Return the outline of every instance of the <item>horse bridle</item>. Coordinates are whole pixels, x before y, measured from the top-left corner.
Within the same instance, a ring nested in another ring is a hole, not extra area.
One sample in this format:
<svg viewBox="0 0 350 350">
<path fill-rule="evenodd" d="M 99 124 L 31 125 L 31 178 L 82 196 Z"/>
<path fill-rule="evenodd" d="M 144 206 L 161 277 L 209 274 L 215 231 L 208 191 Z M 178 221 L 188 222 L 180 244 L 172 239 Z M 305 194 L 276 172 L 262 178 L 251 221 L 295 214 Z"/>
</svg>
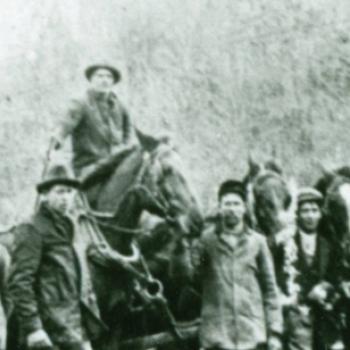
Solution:
<svg viewBox="0 0 350 350">
<path fill-rule="evenodd" d="M 142 164 L 137 175 L 136 176 L 134 182 L 131 187 L 123 196 L 123 199 L 119 203 L 125 198 L 132 192 L 136 190 L 141 190 L 154 202 L 157 207 L 161 209 L 164 214 L 164 219 L 168 222 L 172 224 L 174 223 L 174 220 L 170 214 L 171 210 L 171 206 L 169 205 L 167 200 L 160 190 L 156 193 L 150 190 L 146 185 L 142 184 L 142 181 L 153 160 L 155 157 L 155 155 L 150 155 L 145 152 L 142 160 Z M 118 231 L 119 233 L 134 234 L 139 234 L 144 231 L 141 229 L 132 229 L 118 225 L 112 224 L 103 223 L 101 219 L 113 219 L 114 214 L 110 212 L 98 211 L 91 209 L 86 199 L 84 205 L 87 209 L 87 212 L 98 224 L 114 231 Z M 119 207 L 116 210 L 118 213 Z"/>
</svg>

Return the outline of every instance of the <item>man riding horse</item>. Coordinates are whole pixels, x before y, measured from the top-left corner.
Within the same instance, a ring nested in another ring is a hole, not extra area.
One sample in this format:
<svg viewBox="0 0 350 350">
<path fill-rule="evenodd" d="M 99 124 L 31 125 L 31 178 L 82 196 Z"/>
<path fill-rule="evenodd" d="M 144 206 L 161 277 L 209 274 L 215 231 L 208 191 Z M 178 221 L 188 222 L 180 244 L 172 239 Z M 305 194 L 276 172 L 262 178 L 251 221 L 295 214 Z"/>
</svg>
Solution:
<svg viewBox="0 0 350 350">
<path fill-rule="evenodd" d="M 138 291 L 129 292 L 128 286 L 139 278 L 140 272 L 144 275 L 139 282 L 143 285 L 155 271 L 160 280 L 166 279 L 165 297 L 176 304 L 179 287 L 173 288 L 166 275 L 167 254 L 168 246 L 177 234 L 190 233 L 197 231 L 201 221 L 201 216 L 197 201 L 181 171 L 180 158 L 168 143 L 166 138 L 157 139 L 143 134 L 131 125 L 130 117 L 111 88 L 120 80 L 120 72 L 112 66 L 100 64 L 88 67 L 84 73 L 90 82 L 90 88 L 82 98 L 73 100 L 67 114 L 55 136 L 54 148 L 59 149 L 68 135 L 72 136 L 73 160 L 73 169 L 82 182 L 82 188 L 88 200 L 84 205 L 88 204 L 92 210 L 83 210 L 83 215 L 77 219 L 77 229 L 91 233 L 92 241 L 87 240 L 86 247 L 91 247 L 91 242 L 94 249 L 89 249 L 90 266 L 101 314 L 111 330 L 110 339 L 107 346 L 114 349 L 122 338 L 128 338 L 129 325 L 135 325 L 135 321 L 128 321 L 130 312 L 128 300 Z M 163 226 L 169 235 L 167 240 L 159 229 L 148 233 L 140 227 L 140 221 L 143 211 L 161 217 Z M 175 289 L 176 298 L 169 298 L 167 293 L 173 294 L 171 289 Z M 148 242 L 156 242 L 162 246 L 154 251 L 155 245 Z M 149 264 L 150 269 L 144 267 L 143 261 Z M 164 250 L 160 264 L 158 258 Z M 148 252 L 151 245 L 153 253 Z M 135 261 L 130 262 L 135 255 Z M 165 322 L 169 323 L 169 316 Z M 162 265 L 160 270 L 157 265 Z"/>
<path fill-rule="evenodd" d="M 85 71 L 85 75 L 91 85 L 84 96 L 71 101 L 67 113 L 54 137 L 54 149 L 60 149 L 68 136 L 72 135 L 73 165 L 75 174 L 83 180 L 89 177 L 103 167 L 105 176 L 117 167 L 126 157 L 130 155 L 137 144 L 142 144 L 143 148 L 153 149 L 160 143 L 169 140 L 165 137 L 156 139 L 141 132 L 133 127 L 128 113 L 113 90 L 114 85 L 120 81 L 121 75 L 118 69 L 108 64 L 97 64 L 88 67 Z M 138 162 L 137 156 L 131 163 Z"/>
</svg>

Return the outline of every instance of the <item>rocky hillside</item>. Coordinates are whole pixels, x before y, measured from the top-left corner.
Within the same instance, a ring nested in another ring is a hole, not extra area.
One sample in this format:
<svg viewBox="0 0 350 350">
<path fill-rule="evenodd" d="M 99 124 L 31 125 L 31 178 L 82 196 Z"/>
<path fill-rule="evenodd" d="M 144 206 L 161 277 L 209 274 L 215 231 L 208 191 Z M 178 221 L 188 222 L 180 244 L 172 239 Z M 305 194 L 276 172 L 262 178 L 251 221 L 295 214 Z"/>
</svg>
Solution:
<svg viewBox="0 0 350 350">
<path fill-rule="evenodd" d="M 63 113 L 68 99 L 85 88 L 86 84 L 82 75 L 83 68 L 90 62 L 107 59 L 119 66 L 123 73 L 123 80 L 115 89 L 127 106 L 136 124 L 146 132 L 161 134 L 166 132 L 171 134 L 191 172 L 191 179 L 205 207 L 211 204 L 218 183 L 228 177 L 241 177 L 246 170 L 246 160 L 249 152 L 260 158 L 277 157 L 287 173 L 298 178 L 299 183 L 310 183 L 318 176 L 317 161 L 333 166 L 350 162 L 349 150 L 350 110 L 350 2 L 346 0 L 205 0 L 139 0 L 61 1 L 14 0 L 10 2 L 1 1 L 0 48 L 0 72 L 2 79 L 0 98 L 1 179 L 0 218 L 5 223 L 12 210 L 21 214 L 31 212 L 35 195 L 32 187 L 40 178 L 50 133 Z"/>
</svg>

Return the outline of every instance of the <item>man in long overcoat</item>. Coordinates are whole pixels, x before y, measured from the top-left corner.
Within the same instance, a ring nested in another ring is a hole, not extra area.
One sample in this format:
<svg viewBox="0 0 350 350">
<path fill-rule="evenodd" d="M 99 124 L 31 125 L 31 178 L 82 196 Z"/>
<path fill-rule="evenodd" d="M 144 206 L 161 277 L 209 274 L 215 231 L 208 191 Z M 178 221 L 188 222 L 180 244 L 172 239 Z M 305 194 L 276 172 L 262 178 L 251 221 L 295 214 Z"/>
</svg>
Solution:
<svg viewBox="0 0 350 350">
<path fill-rule="evenodd" d="M 179 277 L 184 276 L 188 278 L 199 277 L 202 285 L 202 306 L 200 332 L 200 339 L 201 345 L 204 349 L 221 350 L 244 350 L 265 348 L 266 344 L 269 350 L 280 348 L 280 337 L 282 329 L 282 317 L 279 302 L 272 258 L 265 238 L 247 227 L 244 220 L 246 210 L 245 201 L 245 191 L 241 182 L 230 180 L 223 183 L 219 190 L 219 214 L 216 222 L 208 227 L 196 243 L 189 247 L 185 240 L 180 240 L 175 250 L 172 263 L 172 273 Z"/>
<path fill-rule="evenodd" d="M 99 336 L 104 329 L 104 325 L 100 318 L 92 283 L 82 286 L 82 280 L 87 281 L 86 273 L 87 269 L 83 269 L 84 260 L 76 248 L 74 227 L 67 214 L 79 184 L 64 166 L 58 165 L 51 167 L 45 179 L 36 187 L 43 198 L 40 208 L 30 221 L 19 226 L 16 233 L 14 250 L 12 256 L 12 269 L 10 273 L 8 290 L 14 309 L 14 315 L 18 323 L 20 348 L 50 348 L 70 350 L 80 350 L 91 349 L 90 340 Z"/>
</svg>

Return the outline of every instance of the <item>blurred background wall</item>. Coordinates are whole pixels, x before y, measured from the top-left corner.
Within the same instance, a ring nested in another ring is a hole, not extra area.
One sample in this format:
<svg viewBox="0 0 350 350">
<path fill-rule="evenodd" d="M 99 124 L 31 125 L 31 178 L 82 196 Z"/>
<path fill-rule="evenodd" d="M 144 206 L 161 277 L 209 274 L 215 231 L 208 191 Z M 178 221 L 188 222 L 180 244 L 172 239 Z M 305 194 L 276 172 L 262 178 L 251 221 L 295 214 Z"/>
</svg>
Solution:
<svg viewBox="0 0 350 350">
<path fill-rule="evenodd" d="M 300 184 L 311 184 L 319 175 L 318 160 L 329 167 L 350 163 L 349 141 L 350 121 L 350 0 L 95 0 L 0 0 L 0 155 L 0 220 L 5 221 L 10 210 L 25 215 L 32 210 L 35 196 L 34 185 L 40 178 L 50 133 L 64 113 L 69 98 L 80 93 L 86 86 L 82 71 L 87 64 L 106 58 L 122 69 L 123 80 L 115 89 L 129 110 L 136 125 L 146 132 L 160 134 L 170 132 L 190 171 L 191 179 L 205 208 L 212 203 L 218 183 L 228 177 L 242 177 L 247 169 L 247 158 L 249 151 L 258 159 L 277 157 L 288 175 L 295 176 Z"/>
</svg>

